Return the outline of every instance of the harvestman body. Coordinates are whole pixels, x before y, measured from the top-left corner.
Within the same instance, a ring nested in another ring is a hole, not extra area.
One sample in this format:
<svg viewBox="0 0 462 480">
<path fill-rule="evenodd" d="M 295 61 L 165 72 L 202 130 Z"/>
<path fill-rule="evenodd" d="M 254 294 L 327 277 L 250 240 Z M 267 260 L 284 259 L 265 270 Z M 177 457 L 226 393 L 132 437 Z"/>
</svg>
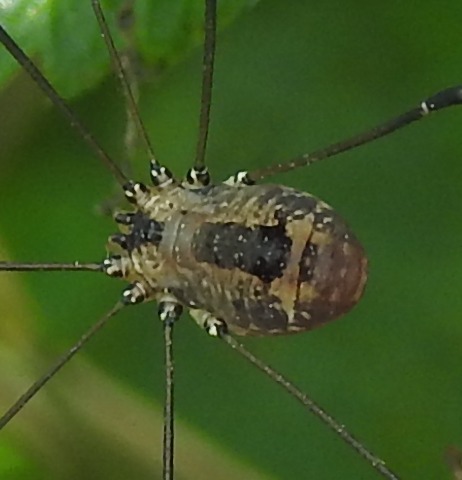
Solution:
<svg viewBox="0 0 462 480">
<path fill-rule="evenodd" d="M 162 186 L 150 190 L 142 184 L 135 184 L 125 191 L 129 199 L 137 205 L 136 212 L 117 214 L 115 219 L 125 227 L 126 233 L 112 236 L 111 241 L 122 252 L 103 261 L 107 273 L 112 276 L 120 276 L 134 283 L 122 294 L 126 304 L 149 300 L 168 301 L 171 309 L 187 306 L 196 320 L 208 329 L 220 319 L 226 319 L 224 324 L 233 333 L 245 335 L 260 335 L 293 333 L 313 328 L 341 315 L 354 305 L 362 293 L 366 277 L 366 261 L 362 248 L 345 224 L 329 206 L 309 195 L 281 186 L 220 185 L 194 188 L 176 184 L 169 180 Z"/>
<path fill-rule="evenodd" d="M 36 265 L 0 264 L 0 270 L 82 270 L 103 271 L 109 276 L 122 278 L 131 283 L 123 292 L 121 301 L 11 407 L 0 420 L 0 427 L 6 425 L 52 376 L 123 306 L 154 300 L 159 303 L 159 314 L 165 325 L 167 349 L 167 385 L 164 466 L 164 478 L 173 479 L 173 440 L 171 334 L 172 325 L 186 306 L 197 323 L 211 334 L 222 338 L 252 363 L 270 376 L 311 410 L 387 479 L 399 478 L 343 427 L 283 377 L 256 358 L 228 335 L 228 331 L 241 335 L 270 335 L 294 333 L 311 329 L 336 318 L 350 310 L 360 298 L 365 285 L 367 261 L 361 245 L 342 219 L 325 203 L 308 194 L 278 185 L 254 185 L 257 181 L 279 172 L 291 170 L 340 153 L 388 134 L 435 111 L 462 102 L 462 87 L 449 88 L 427 99 L 416 108 L 363 134 L 295 159 L 260 171 L 238 173 L 222 184 L 210 185 L 204 160 L 211 95 L 214 51 L 216 6 L 214 1 L 206 1 L 206 31 L 200 137 L 196 161 L 183 182 L 175 179 L 168 169 L 156 161 L 136 109 L 136 103 L 114 47 L 98 2 L 93 0 L 93 5 L 117 72 L 122 81 L 130 112 L 150 155 L 151 186 L 131 181 L 107 155 L 4 29 L 0 27 L 0 40 L 14 57 L 29 73 L 113 173 L 134 209 L 114 215 L 121 231 L 109 238 L 109 256 L 99 264 Z"/>
</svg>

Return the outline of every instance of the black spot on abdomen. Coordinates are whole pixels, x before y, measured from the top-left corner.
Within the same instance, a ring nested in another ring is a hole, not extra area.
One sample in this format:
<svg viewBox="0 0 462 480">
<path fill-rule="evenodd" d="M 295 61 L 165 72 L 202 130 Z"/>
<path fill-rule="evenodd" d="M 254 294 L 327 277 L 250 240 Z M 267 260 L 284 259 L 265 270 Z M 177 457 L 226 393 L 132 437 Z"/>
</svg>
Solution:
<svg viewBox="0 0 462 480">
<path fill-rule="evenodd" d="M 198 262 L 206 262 L 225 269 L 237 269 L 257 277 L 263 282 L 270 283 L 275 279 L 282 276 L 286 267 L 290 253 L 292 241 L 286 234 L 284 225 L 266 226 L 261 225 L 246 227 L 236 223 L 204 223 L 193 237 L 191 248 L 193 254 Z"/>
</svg>

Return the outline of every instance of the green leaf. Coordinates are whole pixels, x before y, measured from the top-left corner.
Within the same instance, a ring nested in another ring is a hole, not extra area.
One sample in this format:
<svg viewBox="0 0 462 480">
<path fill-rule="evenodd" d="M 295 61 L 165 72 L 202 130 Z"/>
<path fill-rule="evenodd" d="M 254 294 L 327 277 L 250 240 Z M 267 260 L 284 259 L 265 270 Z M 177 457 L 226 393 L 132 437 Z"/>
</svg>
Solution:
<svg viewBox="0 0 462 480">
<path fill-rule="evenodd" d="M 0 24 L 14 35 L 16 42 L 33 57 L 43 52 L 45 41 L 45 37 L 44 33 L 47 29 L 48 17 L 48 13 L 51 7 L 51 0 L 19 0 L 15 1 L 2 3 L 0 7 Z M 17 64 L 10 55 L 2 53 L 0 56 L 0 85 L 4 84 L 18 68 Z"/>
<path fill-rule="evenodd" d="M 47 78 L 65 98 L 73 97 L 97 85 L 108 74 L 110 62 L 90 2 L 79 0 L 60 0 L 54 2 L 50 0 L 20 0 L 3 5 L 0 11 L 0 22 L 33 60 L 38 62 Z M 139 0 L 135 3 L 134 38 L 135 47 L 148 67 L 154 67 L 170 65 L 176 62 L 194 46 L 201 43 L 203 27 L 203 3 L 195 0 L 158 1 Z M 112 33 L 119 48 L 126 48 L 116 22 L 124 2 L 112 0 L 103 2 L 103 9 Z M 242 0 L 234 2 L 228 1 L 220 3 L 220 13 L 223 17 L 222 26 L 230 23 L 245 8 L 255 4 L 256 0 Z M 4 84 L 19 67 L 7 54 L 0 54 L 0 86 Z"/>
</svg>

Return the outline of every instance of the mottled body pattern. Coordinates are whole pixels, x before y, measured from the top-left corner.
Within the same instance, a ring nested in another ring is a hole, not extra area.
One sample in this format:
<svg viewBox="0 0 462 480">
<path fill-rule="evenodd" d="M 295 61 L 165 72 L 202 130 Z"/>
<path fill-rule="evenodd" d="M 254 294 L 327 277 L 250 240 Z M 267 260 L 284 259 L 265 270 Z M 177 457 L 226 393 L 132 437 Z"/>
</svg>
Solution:
<svg viewBox="0 0 462 480">
<path fill-rule="evenodd" d="M 203 310 L 224 321 L 232 332 L 243 335 L 284 334 L 313 329 L 345 313 L 357 303 L 364 289 L 367 263 L 362 247 L 345 223 L 328 205 L 308 194 L 278 185 L 230 186 L 224 184 L 195 188 L 175 184 L 162 190 L 146 189 L 137 201 L 138 208 L 134 214 L 119 214 L 117 218 L 125 234 L 112 236 L 111 250 L 116 243 L 120 248 L 119 275 L 135 283 L 145 299 L 159 299 L 168 295 L 186 307 Z"/>
</svg>

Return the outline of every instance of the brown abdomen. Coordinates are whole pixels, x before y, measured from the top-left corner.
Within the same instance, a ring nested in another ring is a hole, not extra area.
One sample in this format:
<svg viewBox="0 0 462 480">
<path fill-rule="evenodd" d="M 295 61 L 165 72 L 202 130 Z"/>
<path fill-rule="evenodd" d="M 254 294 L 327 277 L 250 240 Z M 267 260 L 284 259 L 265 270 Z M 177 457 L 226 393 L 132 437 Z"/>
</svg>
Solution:
<svg viewBox="0 0 462 480">
<path fill-rule="evenodd" d="M 194 232 L 187 244 L 181 246 L 176 261 L 188 268 L 182 272 L 196 272 L 182 285 L 182 294 L 226 322 L 232 332 L 243 335 L 269 335 L 293 333 L 312 329 L 338 317 L 348 311 L 359 301 L 365 285 L 367 261 L 362 247 L 343 221 L 329 206 L 310 195 L 277 185 L 262 185 L 239 189 L 223 187 L 207 197 L 224 208 L 218 208 L 212 217 L 191 218 L 191 227 Z M 182 221 L 189 223 L 187 214 Z"/>
</svg>

